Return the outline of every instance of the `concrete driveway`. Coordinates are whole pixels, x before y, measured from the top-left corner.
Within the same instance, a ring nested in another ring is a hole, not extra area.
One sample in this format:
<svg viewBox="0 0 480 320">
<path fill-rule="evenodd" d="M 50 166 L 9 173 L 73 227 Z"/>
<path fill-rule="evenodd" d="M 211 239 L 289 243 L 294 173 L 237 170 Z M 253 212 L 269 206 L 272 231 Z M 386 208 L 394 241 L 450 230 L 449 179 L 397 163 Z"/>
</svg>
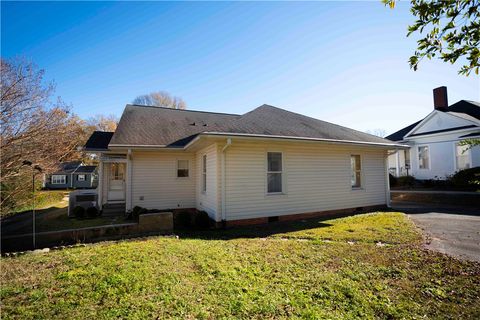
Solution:
<svg viewBox="0 0 480 320">
<path fill-rule="evenodd" d="M 421 228 L 427 236 L 427 240 L 426 247 L 433 250 L 459 258 L 480 262 L 480 209 L 472 208 L 464 208 L 452 206 L 444 206 L 440 207 L 430 206 L 423 204 L 417 204 L 393 203 L 392 207 L 396 210 L 407 213 L 417 226 Z"/>
</svg>

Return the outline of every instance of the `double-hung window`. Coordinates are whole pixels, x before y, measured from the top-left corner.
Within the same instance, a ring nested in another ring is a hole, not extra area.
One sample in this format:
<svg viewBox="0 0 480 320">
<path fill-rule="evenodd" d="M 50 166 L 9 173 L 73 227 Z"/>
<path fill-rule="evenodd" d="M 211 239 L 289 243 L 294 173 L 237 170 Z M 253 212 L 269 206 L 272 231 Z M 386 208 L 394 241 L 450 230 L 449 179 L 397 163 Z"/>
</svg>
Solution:
<svg viewBox="0 0 480 320">
<path fill-rule="evenodd" d="M 458 143 L 455 144 L 456 162 L 456 169 L 459 170 L 467 169 L 471 167 L 470 156 L 470 151 L 469 146 L 465 145 L 461 145 Z"/>
<path fill-rule="evenodd" d="M 361 178 L 362 174 L 361 169 L 361 159 L 360 155 L 351 155 L 351 187 L 354 188 L 360 188 L 361 186 Z"/>
<path fill-rule="evenodd" d="M 429 147 L 427 146 L 419 146 L 418 149 L 418 153 L 419 169 L 429 169 Z"/>
<path fill-rule="evenodd" d="M 80 174 L 77 176 L 77 180 L 80 181 L 85 181 L 85 174 Z"/>
<path fill-rule="evenodd" d="M 66 175 L 52 175 L 51 180 L 52 182 L 50 183 L 55 184 L 66 184 Z"/>
<path fill-rule="evenodd" d="M 177 163 L 177 177 L 189 177 L 189 161 L 187 160 L 178 160 Z"/>
<path fill-rule="evenodd" d="M 267 193 L 283 193 L 282 179 L 283 173 L 283 169 L 282 152 L 268 152 L 267 155 Z"/>
<path fill-rule="evenodd" d="M 202 190 L 205 194 L 207 190 L 207 156 L 205 155 L 203 155 L 202 160 Z"/>
</svg>

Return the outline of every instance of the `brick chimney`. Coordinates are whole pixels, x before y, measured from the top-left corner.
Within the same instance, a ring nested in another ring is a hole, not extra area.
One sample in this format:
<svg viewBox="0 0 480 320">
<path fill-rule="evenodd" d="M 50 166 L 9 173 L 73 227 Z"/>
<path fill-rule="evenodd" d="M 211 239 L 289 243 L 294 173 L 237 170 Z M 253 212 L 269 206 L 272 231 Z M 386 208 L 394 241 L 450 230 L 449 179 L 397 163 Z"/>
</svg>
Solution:
<svg viewBox="0 0 480 320">
<path fill-rule="evenodd" d="M 446 110 L 448 107 L 447 88 L 446 86 L 443 86 L 433 89 L 434 107 L 435 110 Z"/>
</svg>

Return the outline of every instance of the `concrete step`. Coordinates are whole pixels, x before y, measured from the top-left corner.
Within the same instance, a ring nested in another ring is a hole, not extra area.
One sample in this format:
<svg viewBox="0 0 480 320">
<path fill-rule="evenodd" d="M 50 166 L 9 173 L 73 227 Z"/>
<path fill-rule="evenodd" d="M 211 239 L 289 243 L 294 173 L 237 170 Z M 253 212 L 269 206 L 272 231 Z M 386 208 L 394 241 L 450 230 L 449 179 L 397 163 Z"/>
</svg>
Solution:
<svg viewBox="0 0 480 320">
<path fill-rule="evenodd" d="M 107 204 L 103 206 L 102 215 L 107 216 L 120 216 L 125 215 L 125 204 L 123 203 L 119 203 L 117 204 Z"/>
</svg>

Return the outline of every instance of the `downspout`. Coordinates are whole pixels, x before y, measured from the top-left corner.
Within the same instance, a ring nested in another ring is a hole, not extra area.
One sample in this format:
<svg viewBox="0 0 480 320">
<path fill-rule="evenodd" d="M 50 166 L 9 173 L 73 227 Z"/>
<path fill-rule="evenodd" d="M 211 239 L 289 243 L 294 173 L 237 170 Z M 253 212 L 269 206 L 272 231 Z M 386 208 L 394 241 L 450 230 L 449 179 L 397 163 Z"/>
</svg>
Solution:
<svg viewBox="0 0 480 320">
<path fill-rule="evenodd" d="M 222 177 L 221 192 L 222 212 L 222 221 L 224 225 L 226 222 L 226 149 L 230 146 L 231 146 L 232 142 L 231 138 L 227 138 L 227 142 L 225 145 L 222 149 L 222 162 L 221 171 Z"/>
<path fill-rule="evenodd" d="M 389 167 L 388 169 L 389 162 L 388 158 L 390 154 L 389 153 L 387 150 L 384 163 L 385 163 L 385 183 L 386 189 L 385 187 L 386 204 L 388 208 L 391 208 L 391 200 L 389 172 Z M 398 152 L 398 148 L 396 151 Z"/>
<path fill-rule="evenodd" d="M 98 205 L 100 210 L 102 210 L 103 204 L 103 186 L 104 180 L 103 182 L 104 176 L 103 178 L 104 172 L 104 163 L 102 160 L 101 156 L 98 158 L 100 158 L 98 172 L 97 192 L 98 196 Z"/>
<path fill-rule="evenodd" d="M 127 168 L 126 191 L 126 212 L 129 212 L 132 208 L 132 150 L 128 148 L 127 155 Z"/>
</svg>

